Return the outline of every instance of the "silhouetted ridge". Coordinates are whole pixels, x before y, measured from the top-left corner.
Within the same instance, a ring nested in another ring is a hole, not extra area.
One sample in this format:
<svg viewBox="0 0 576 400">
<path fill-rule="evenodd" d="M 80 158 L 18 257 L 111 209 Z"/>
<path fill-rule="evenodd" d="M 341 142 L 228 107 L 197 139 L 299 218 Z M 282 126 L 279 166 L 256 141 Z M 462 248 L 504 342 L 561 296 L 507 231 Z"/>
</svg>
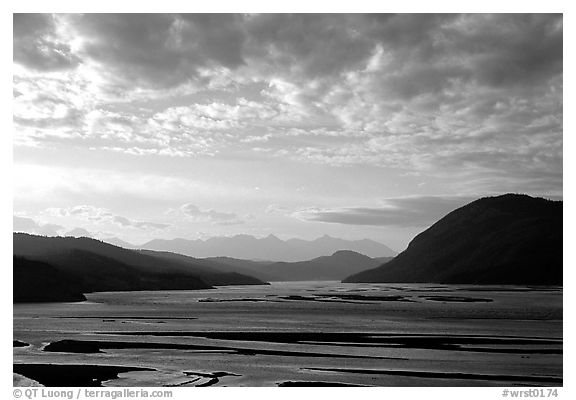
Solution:
<svg viewBox="0 0 576 400">
<path fill-rule="evenodd" d="M 239 266 L 233 267 L 228 264 L 209 259 L 199 259 L 175 253 L 154 251 L 150 250 L 138 250 L 137 252 L 172 262 L 178 263 L 179 265 L 186 266 L 202 273 L 202 278 L 205 282 L 215 286 L 228 285 L 232 282 L 236 285 L 257 285 L 266 284 L 266 278 L 262 278 L 254 271 L 247 268 L 243 268 Z M 247 263 L 254 264 L 248 260 Z"/>
<path fill-rule="evenodd" d="M 502 284 L 562 285 L 562 202 L 516 194 L 507 194 L 502 196 L 483 198 L 475 201 L 450 213 L 413 239 L 407 249 L 385 265 L 350 276 L 343 282 L 404 282 Z"/>
<path fill-rule="evenodd" d="M 308 261 L 294 262 L 282 262 L 274 263 L 262 268 L 271 278 L 272 281 L 296 281 L 319 280 L 340 280 L 353 273 L 366 270 L 382 264 L 382 259 L 375 259 L 353 251 L 347 250 L 340 250 L 335 252 L 330 256 L 326 256 L 318 257 Z"/>
<path fill-rule="evenodd" d="M 22 257 L 13 256 L 13 302 L 63 302 L 82 301 L 87 300 L 83 294 L 83 288 L 79 281 L 72 275 L 58 270 L 49 264 L 28 260 Z"/>
<path fill-rule="evenodd" d="M 212 288 L 212 285 L 266 284 L 259 279 L 230 271 L 220 271 L 215 262 L 212 266 L 200 265 L 190 258 L 183 260 L 176 257 L 171 258 L 154 252 L 145 253 L 121 248 L 91 238 L 55 237 L 45 237 L 19 233 L 13 234 L 14 256 L 19 256 L 38 263 L 35 268 L 22 268 L 23 262 L 15 262 L 14 268 L 21 282 L 36 282 L 48 271 L 57 272 L 56 276 L 74 281 L 73 287 L 82 293 L 101 291 L 168 290 L 187 290 Z M 53 280 L 48 280 L 46 286 L 37 288 L 39 300 L 48 296 L 60 286 Z M 16 297 L 14 301 L 24 301 Z"/>
</svg>

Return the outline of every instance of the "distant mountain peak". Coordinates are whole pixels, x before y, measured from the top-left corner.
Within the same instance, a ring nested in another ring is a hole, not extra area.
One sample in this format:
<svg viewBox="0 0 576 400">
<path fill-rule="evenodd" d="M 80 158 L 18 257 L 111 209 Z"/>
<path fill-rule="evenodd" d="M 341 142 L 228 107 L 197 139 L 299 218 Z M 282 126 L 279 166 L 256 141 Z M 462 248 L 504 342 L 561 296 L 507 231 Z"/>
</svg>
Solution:
<svg viewBox="0 0 576 400">
<path fill-rule="evenodd" d="M 194 257 L 218 257 L 222 256 L 248 260 L 291 261 L 303 261 L 322 256 L 328 256 L 339 250 L 350 250 L 371 257 L 387 257 L 396 255 L 396 252 L 385 245 L 372 240 L 359 240 L 353 241 L 336 238 L 326 235 L 311 241 L 296 239 L 283 240 L 272 234 L 259 239 L 247 234 L 239 234 L 231 237 L 213 237 L 206 240 L 152 240 L 138 247 L 145 249 L 174 252 Z"/>
<path fill-rule="evenodd" d="M 362 254 L 355 251 L 349 250 L 338 250 L 331 255 L 334 256 L 361 256 L 366 257 L 366 256 Z"/>
<path fill-rule="evenodd" d="M 278 238 L 278 237 L 273 234 L 270 234 L 264 238 L 264 240 L 273 241 L 278 241 L 282 242 L 282 240 Z"/>
<path fill-rule="evenodd" d="M 122 248 L 96 239 L 67 237 L 51 237 L 14 233 L 13 237 L 14 273 L 17 278 L 14 283 L 23 296 L 15 297 L 15 301 L 49 301 L 54 298 L 64 302 L 69 297 L 83 300 L 82 293 L 102 291 L 165 290 L 180 290 L 209 289 L 216 285 L 232 285 L 265 284 L 262 280 L 234 271 L 226 271 L 226 266 L 211 262 L 205 262 L 180 255 Z M 68 297 L 64 289 L 72 285 Z"/>
<path fill-rule="evenodd" d="M 77 227 L 65 233 L 64 236 L 75 237 L 84 237 L 93 238 L 92 234 L 88 231 L 86 229 Z"/>
<path fill-rule="evenodd" d="M 112 238 L 106 238 L 102 241 L 112 245 L 124 248 L 129 249 L 137 248 L 138 246 L 132 244 L 121 239 L 114 237 L 110 237 Z"/>
<path fill-rule="evenodd" d="M 387 261 L 379 258 L 372 258 L 351 250 L 339 250 L 330 255 L 318 257 L 307 261 L 291 262 L 277 262 L 263 267 L 263 271 L 269 274 L 270 280 L 285 281 L 328 280 L 340 280 L 354 272 L 359 272 L 370 269 L 382 264 Z"/>
</svg>

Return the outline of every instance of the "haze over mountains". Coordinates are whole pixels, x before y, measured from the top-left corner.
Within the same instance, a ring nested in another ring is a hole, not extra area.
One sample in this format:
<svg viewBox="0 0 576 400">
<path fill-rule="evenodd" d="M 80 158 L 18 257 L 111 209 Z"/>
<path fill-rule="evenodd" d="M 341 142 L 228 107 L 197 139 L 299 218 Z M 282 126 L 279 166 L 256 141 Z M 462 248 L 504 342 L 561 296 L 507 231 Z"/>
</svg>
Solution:
<svg viewBox="0 0 576 400">
<path fill-rule="evenodd" d="M 116 238 L 104 239 L 106 242 L 127 248 L 136 248 L 172 252 L 200 258 L 217 257 L 229 257 L 248 260 L 282 261 L 286 262 L 305 261 L 318 257 L 331 255 L 339 250 L 350 250 L 371 257 L 390 257 L 396 255 L 396 252 L 385 245 L 369 239 L 351 241 L 337 238 L 326 235 L 311 241 L 299 239 L 289 239 L 285 241 L 273 235 L 261 239 L 248 235 L 238 235 L 231 237 L 215 237 L 205 240 L 171 239 L 173 240 L 155 239 L 139 246 L 133 245 Z"/>
<path fill-rule="evenodd" d="M 332 256 L 324 256 L 301 262 L 279 262 L 244 260 L 227 257 L 218 257 L 201 259 L 170 252 L 141 249 L 126 249 L 87 237 L 46 237 L 14 232 L 13 236 L 14 246 L 14 302 L 54 301 L 76 301 L 85 300 L 84 293 L 99 291 L 172 290 L 206 289 L 219 285 L 242 285 L 265 284 L 269 281 L 325 280 L 340 280 L 353 273 L 380 265 L 390 258 L 372 258 L 347 250 L 336 251 Z"/>
<path fill-rule="evenodd" d="M 53 301 L 58 287 L 65 286 L 70 290 L 61 293 L 60 301 L 69 301 L 70 297 L 78 297 L 79 294 L 98 291 L 169 290 L 207 289 L 215 285 L 267 284 L 259 279 L 232 271 L 224 265 L 220 270 L 217 263 L 211 262 L 207 264 L 189 257 L 169 258 L 162 254 L 124 249 L 91 238 L 55 237 L 45 237 L 19 233 L 13 233 L 14 275 L 14 301 Z M 46 281 L 47 271 L 57 271 L 56 282 Z"/>
<path fill-rule="evenodd" d="M 563 261 L 562 202 L 514 194 L 479 199 L 450 213 L 415 238 L 404 252 L 395 257 L 372 257 L 345 248 L 361 248 L 364 253 L 392 252 L 385 246 L 369 240 L 351 242 L 326 236 L 310 242 L 294 239 L 283 241 L 273 236 L 259 239 L 246 235 L 197 241 L 178 239 L 170 241 L 155 240 L 144 245 L 158 249 L 127 249 L 87 237 L 46 237 L 14 232 L 14 301 L 71 301 L 84 299 L 83 293 L 99 291 L 206 289 L 216 285 L 265 284 L 270 281 L 324 280 L 342 280 L 346 282 L 561 285 Z M 280 262 L 270 261 L 274 258 L 299 259 L 308 254 L 326 253 L 335 247 L 342 247 L 329 255 L 324 255 L 304 261 Z M 220 254 L 216 257 L 198 258 L 187 256 L 184 252 L 199 254 Z"/>
<path fill-rule="evenodd" d="M 561 285 L 563 273 L 563 202 L 515 194 L 507 194 L 502 196 L 483 198 L 475 201 L 450 213 L 411 241 L 407 249 L 385 265 L 350 276 L 343 282 L 366 282 L 439 283 Z"/>
<path fill-rule="evenodd" d="M 348 250 L 340 250 L 329 256 L 321 256 L 308 261 L 292 262 L 279 262 L 268 265 L 260 269 L 271 277 L 267 280 L 276 281 L 294 281 L 317 280 L 341 280 L 343 276 L 348 276 L 348 274 L 358 272 L 381 265 L 391 260 L 394 257 L 388 257 L 372 258 L 356 252 Z"/>
</svg>

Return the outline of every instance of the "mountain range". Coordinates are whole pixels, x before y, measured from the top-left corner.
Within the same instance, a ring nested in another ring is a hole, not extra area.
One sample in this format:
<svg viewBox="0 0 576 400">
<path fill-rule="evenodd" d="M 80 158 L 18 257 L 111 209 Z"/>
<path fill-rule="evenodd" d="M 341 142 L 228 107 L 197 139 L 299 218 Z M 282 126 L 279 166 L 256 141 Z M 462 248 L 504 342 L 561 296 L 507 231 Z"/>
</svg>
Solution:
<svg viewBox="0 0 576 400">
<path fill-rule="evenodd" d="M 329 256 L 322 256 L 307 261 L 291 262 L 275 262 L 257 261 L 236 259 L 228 257 L 218 257 L 203 259 L 202 261 L 212 261 L 229 266 L 232 270 L 253 276 L 259 279 L 272 282 L 281 281 L 306 281 L 335 280 L 339 281 L 353 273 L 373 268 L 391 260 L 394 257 L 386 257 L 372 258 L 359 253 L 348 250 L 340 250 Z"/>
<path fill-rule="evenodd" d="M 298 261 L 306 261 L 318 257 L 330 255 L 339 250 L 351 250 L 365 255 L 369 257 L 390 257 L 396 255 L 396 252 L 385 245 L 369 239 L 351 241 L 332 237 L 325 235 L 314 240 L 308 241 L 300 239 L 294 239 L 282 240 L 272 234 L 262 239 L 247 235 L 237 235 L 230 237 L 215 237 L 204 240 L 173 239 L 169 240 L 163 239 L 154 239 L 139 246 L 133 245 L 116 238 L 103 239 L 107 242 L 126 248 L 165 251 L 182 254 L 198 258 L 221 257 L 229 257 L 238 259 L 293 262 Z"/>
<path fill-rule="evenodd" d="M 352 273 L 357 273 L 384 264 L 393 258 L 389 257 L 372 258 L 356 252 L 348 250 L 340 250 L 329 256 L 321 256 L 308 261 L 292 262 L 279 262 L 264 266 L 260 270 L 265 272 L 271 281 L 293 281 L 316 280 L 340 280 Z"/>
<path fill-rule="evenodd" d="M 137 249 L 130 249 L 130 244 L 119 242 L 115 245 L 87 237 L 48 237 L 19 233 L 13 233 L 14 302 L 57 301 L 80 301 L 86 299 L 83 294 L 98 291 L 169 290 L 207 289 L 220 285 L 263 285 L 270 281 L 319 280 L 341 280 L 349 282 L 550 285 L 561 285 L 563 277 L 563 203 L 519 194 L 507 194 L 477 200 L 450 213 L 414 238 L 406 250 L 394 257 L 372 257 L 365 254 L 394 254 L 387 246 L 368 240 L 351 242 L 326 236 L 312 241 L 294 239 L 283 241 L 273 236 L 259 239 L 246 235 L 195 241 L 181 239 L 151 241 Z M 191 254 L 219 254 L 215 257 L 196 258 L 184 253 Z M 320 254 L 304 261 L 300 260 L 304 255 Z M 275 262 L 274 258 L 299 260 Z M 363 250 L 353 252 L 350 247 Z"/>
<path fill-rule="evenodd" d="M 303 262 L 279 262 L 244 260 L 227 257 L 218 257 L 201 259 L 171 252 L 140 249 L 127 249 L 87 237 L 46 237 L 14 232 L 13 236 L 14 302 L 64 301 L 79 301 L 85 299 L 84 294 L 99 291 L 174 290 L 206 289 L 221 285 L 251 285 L 266 284 L 270 281 L 325 280 L 341 280 L 352 273 L 368 269 L 380 264 L 390 258 L 372 258 L 347 250 L 340 250 L 329 256 L 324 256 Z"/>
<path fill-rule="evenodd" d="M 563 274 L 563 201 L 554 201 L 517 194 L 507 194 L 501 196 L 482 198 L 466 205 L 450 213 L 413 239 L 406 250 L 389 262 L 376 268 L 357 273 L 345 279 L 344 282 L 367 282 L 428 283 L 561 285 Z"/>
<path fill-rule="evenodd" d="M 136 251 L 122 248 L 90 238 L 56 237 L 46 237 L 14 232 L 13 236 L 14 276 L 14 301 L 41 301 L 58 293 L 58 287 L 65 286 L 71 288 L 67 293 L 62 292 L 62 302 L 79 294 L 100 291 L 169 290 L 207 289 L 217 285 L 268 284 L 262 280 L 236 272 L 225 266 L 220 269 L 217 263 L 211 262 L 207 264 L 191 258 L 168 257 L 161 253 Z M 53 279 L 42 283 L 45 276 L 54 272 Z"/>
</svg>

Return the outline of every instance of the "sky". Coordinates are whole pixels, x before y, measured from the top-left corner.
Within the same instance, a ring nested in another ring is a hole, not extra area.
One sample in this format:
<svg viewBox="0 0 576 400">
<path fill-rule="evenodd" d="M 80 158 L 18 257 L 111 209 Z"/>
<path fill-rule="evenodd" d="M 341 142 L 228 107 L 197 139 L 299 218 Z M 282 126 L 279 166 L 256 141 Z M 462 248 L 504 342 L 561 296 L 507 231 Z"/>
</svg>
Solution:
<svg viewBox="0 0 576 400">
<path fill-rule="evenodd" d="M 14 230 L 50 235 L 85 234 L 100 238 L 115 237 L 137 244 L 156 238 L 202 238 L 240 234 L 311 239 L 327 234 L 347 239 L 371 238 L 401 251 L 411 239 L 447 213 L 475 199 L 511 192 L 562 200 L 563 18 L 552 14 L 393 15 L 387 14 L 185 14 L 15 14 L 13 20 L 13 196 Z"/>
</svg>

